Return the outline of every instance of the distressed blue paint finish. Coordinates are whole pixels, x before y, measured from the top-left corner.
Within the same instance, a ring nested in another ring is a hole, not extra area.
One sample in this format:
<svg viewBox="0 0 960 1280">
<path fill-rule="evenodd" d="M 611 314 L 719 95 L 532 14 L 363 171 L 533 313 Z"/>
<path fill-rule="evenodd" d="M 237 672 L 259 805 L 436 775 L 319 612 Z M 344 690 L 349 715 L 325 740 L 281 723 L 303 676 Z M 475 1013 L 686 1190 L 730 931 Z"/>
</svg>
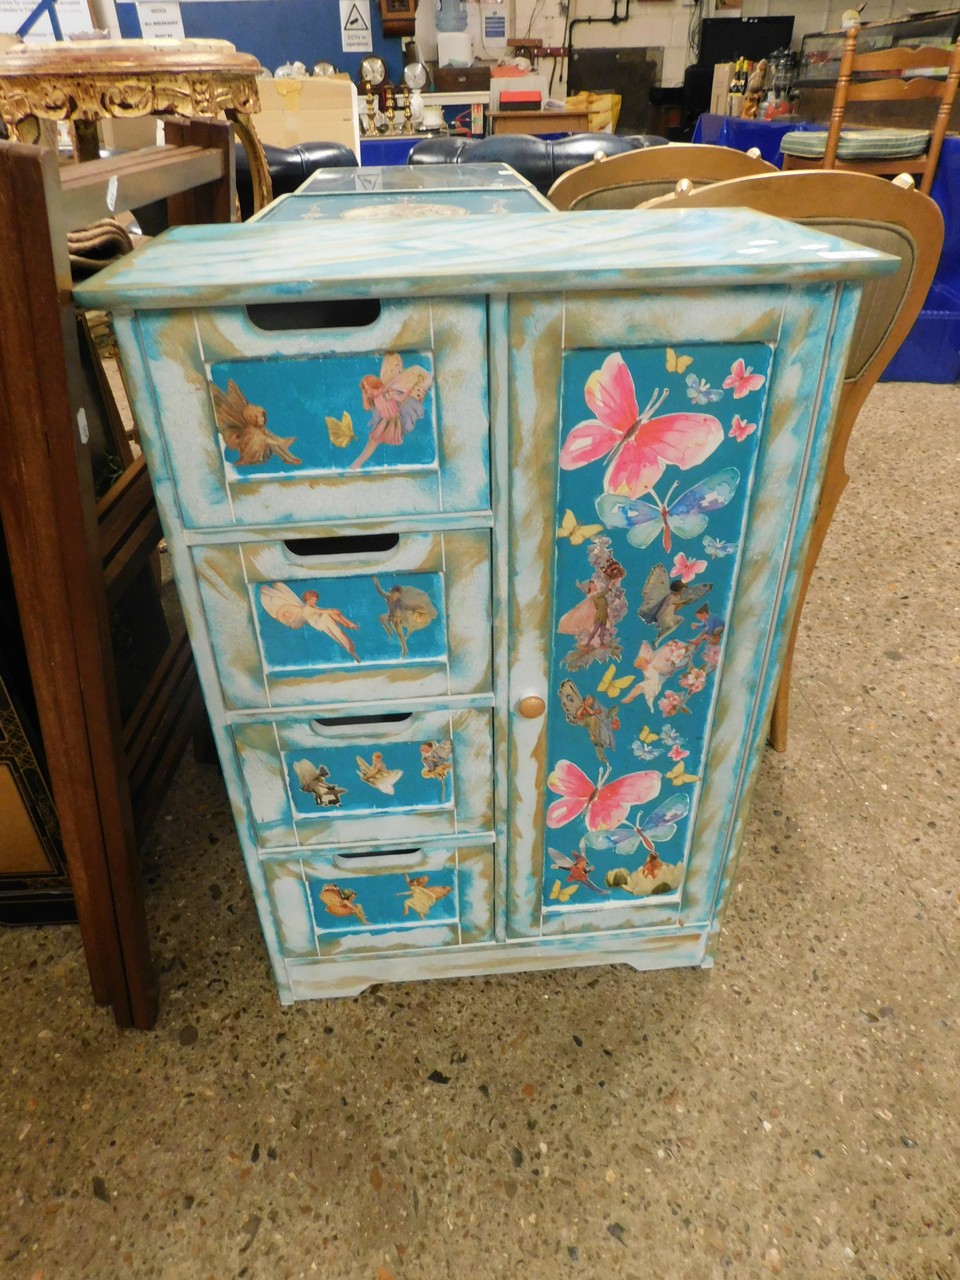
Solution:
<svg viewBox="0 0 960 1280">
<path fill-rule="evenodd" d="M 380 551 L 326 555 L 294 554 L 301 542 L 258 541 L 234 544 L 194 545 L 190 551 L 203 603 L 203 625 L 211 635 L 222 693 L 231 709 L 315 705 L 417 696 L 481 693 L 490 688 L 490 534 L 484 529 L 401 535 L 395 547 Z"/>
<path fill-rule="evenodd" d="M 84 287 L 83 302 L 114 307 L 123 358 L 256 901 L 282 1000 L 354 993 L 372 981 L 615 962 L 646 968 L 712 963 L 812 519 L 858 297 L 857 281 L 887 267 L 881 255 L 741 210 L 679 214 L 601 214 L 501 219 L 480 216 L 385 228 L 271 226 L 170 236 Z M 394 469 L 385 439 L 352 471 L 372 424 L 355 411 L 361 376 L 392 382 L 383 369 L 392 355 L 432 375 L 412 416 L 384 399 L 376 412 L 401 441 L 430 442 L 430 455 Z M 380 297 L 380 318 L 367 328 L 258 330 L 243 309 L 251 301 Z M 309 539 L 368 533 L 400 535 L 377 545 L 345 543 L 327 557 Z M 689 596 L 667 600 L 673 578 Z"/>
<path fill-rule="evenodd" d="M 304 846 L 352 847 L 386 840 L 432 842 L 455 833 L 489 833 L 493 820 L 492 736 L 489 710 L 456 707 L 426 712 L 415 702 L 409 711 L 384 710 L 343 717 L 343 707 L 311 716 L 288 713 L 269 718 L 234 720 L 233 732 L 250 811 L 260 847 L 271 850 Z"/>
<path fill-rule="evenodd" d="M 337 328 L 337 305 L 327 309 L 334 328 L 314 328 L 310 317 L 291 316 L 285 329 L 261 330 L 240 307 L 144 313 L 138 317 L 138 340 L 151 372 L 152 390 L 136 397 L 137 418 L 150 418 L 158 411 L 152 394 L 162 401 L 163 431 L 185 526 L 204 530 L 227 525 L 258 525 L 437 512 L 456 513 L 490 509 L 486 361 L 486 308 L 483 298 L 424 299 L 382 301 L 377 318 L 358 324 L 349 312 Z"/>
<path fill-rule="evenodd" d="M 149 252 L 123 258 L 74 291 L 81 305 L 117 310 L 262 302 L 348 295 L 361 297 L 462 295 L 467 277 L 474 296 L 502 292 L 676 288 L 681 284 L 704 289 L 733 285 L 869 278 L 885 255 L 748 210 L 585 212 L 562 218 L 546 213 L 527 216 L 515 223 L 487 217 L 417 222 L 398 231 L 388 223 L 372 222 L 360 237 L 354 227 L 334 222 L 321 233 L 301 224 L 180 227 L 159 236 Z"/>
<path fill-rule="evenodd" d="M 377 850 L 355 857 L 343 853 L 333 858 L 316 855 L 297 858 L 274 858 L 264 864 L 269 894 L 280 924 L 280 943 L 284 956 L 292 960 L 331 958 L 366 952 L 399 953 L 422 949 L 475 947 L 492 940 L 491 851 L 487 846 L 466 846 Z"/>
</svg>

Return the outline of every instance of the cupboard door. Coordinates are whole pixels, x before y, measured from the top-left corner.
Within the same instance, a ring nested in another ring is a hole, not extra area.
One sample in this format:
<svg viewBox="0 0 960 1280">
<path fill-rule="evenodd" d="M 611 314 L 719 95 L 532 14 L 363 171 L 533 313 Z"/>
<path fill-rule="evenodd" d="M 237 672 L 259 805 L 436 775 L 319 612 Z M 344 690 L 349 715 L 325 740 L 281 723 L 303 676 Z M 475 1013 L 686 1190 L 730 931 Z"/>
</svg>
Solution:
<svg viewBox="0 0 960 1280">
<path fill-rule="evenodd" d="M 734 794 L 723 779 L 732 760 L 747 764 L 762 692 L 769 688 L 816 484 L 838 379 L 823 376 L 825 356 L 838 340 L 838 294 L 821 290 L 761 289 L 694 299 L 690 296 L 517 301 L 511 312 L 512 420 L 510 712 L 527 697 L 544 700 L 542 716 L 510 715 L 509 770 L 518 787 L 511 819 L 512 866 L 508 888 L 508 932 L 513 936 L 585 933 L 613 929 L 703 928 L 715 915 L 719 871 L 732 849 L 738 803 L 751 775 L 741 769 Z"/>
</svg>

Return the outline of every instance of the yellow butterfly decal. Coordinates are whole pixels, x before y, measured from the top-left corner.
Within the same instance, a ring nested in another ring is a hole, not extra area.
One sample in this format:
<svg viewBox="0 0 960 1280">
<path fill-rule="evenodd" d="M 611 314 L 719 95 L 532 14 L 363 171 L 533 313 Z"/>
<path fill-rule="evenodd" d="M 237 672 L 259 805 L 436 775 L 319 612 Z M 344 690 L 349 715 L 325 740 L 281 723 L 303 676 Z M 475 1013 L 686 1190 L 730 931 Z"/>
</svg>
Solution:
<svg viewBox="0 0 960 1280">
<path fill-rule="evenodd" d="M 666 372 L 682 374 L 688 369 L 693 362 L 694 357 L 687 355 L 678 356 L 674 349 L 666 347 Z"/>
<path fill-rule="evenodd" d="M 653 733 L 648 726 L 644 725 L 638 735 L 640 741 L 646 744 L 650 744 L 659 740 L 660 735 Z"/>
<path fill-rule="evenodd" d="M 598 686 L 598 692 L 606 692 L 611 699 L 615 699 L 632 683 L 635 678 L 632 674 L 627 676 L 614 679 L 615 665 L 611 663 Z"/>
<path fill-rule="evenodd" d="M 603 524 L 585 525 L 579 525 L 571 509 L 567 509 L 557 533 L 557 538 L 569 538 L 571 546 L 579 546 L 588 539 L 601 532 L 603 528 Z"/>
<path fill-rule="evenodd" d="M 680 786 L 686 783 L 692 783 L 700 780 L 699 775 L 691 775 L 685 772 L 683 763 L 681 762 L 676 764 L 674 768 L 665 774 L 665 777 L 671 781 L 674 786 Z"/>
<path fill-rule="evenodd" d="M 326 415 L 325 420 L 331 443 L 336 447 L 345 447 L 356 438 L 353 428 L 352 418 L 348 412 L 344 412 L 340 420 Z"/>
<path fill-rule="evenodd" d="M 575 883 L 562 887 L 560 880 L 555 880 L 550 895 L 550 899 L 566 903 L 577 890 L 579 886 Z"/>
</svg>

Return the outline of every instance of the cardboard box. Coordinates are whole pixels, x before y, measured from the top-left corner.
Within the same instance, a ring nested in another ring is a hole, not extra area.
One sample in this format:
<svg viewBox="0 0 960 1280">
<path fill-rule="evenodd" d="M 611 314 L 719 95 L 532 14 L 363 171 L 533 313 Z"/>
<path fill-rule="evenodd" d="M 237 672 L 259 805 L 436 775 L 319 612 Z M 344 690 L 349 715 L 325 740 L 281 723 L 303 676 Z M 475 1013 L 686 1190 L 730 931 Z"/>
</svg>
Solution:
<svg viewBox="0 0 960 1280">
<path fill-rule="evenodd" d="M 714 70 L 709 109 L 711 113 L 724 115 L 728 114 L 728 97 L 734 70 L 734 62 L 715 64 Z"/>
<path fill-rule="evenodd" d="M 261 79 L 257 82 L 262 110 L 252 118 L 262 143 L 286 148 L 309 141 L 340 142 L 350 147 L 359 160 L 359 128 L 356 87 L 349 80 L 329 77 L 314 79 Z"/>
</svg>

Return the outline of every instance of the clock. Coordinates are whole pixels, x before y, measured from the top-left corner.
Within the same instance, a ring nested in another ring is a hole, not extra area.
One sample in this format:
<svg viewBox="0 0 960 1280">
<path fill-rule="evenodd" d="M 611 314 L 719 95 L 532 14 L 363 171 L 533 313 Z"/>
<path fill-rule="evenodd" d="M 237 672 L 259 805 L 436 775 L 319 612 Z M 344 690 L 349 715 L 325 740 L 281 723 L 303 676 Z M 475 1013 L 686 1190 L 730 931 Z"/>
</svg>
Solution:
<svg viewBox="0 0 960 1280">
<path fill-rule="evenodd" d="M 360 66 L 360 79 L 362 83 L 367 84 L 376 89 L 383 83 L 386 77 L 386 68 L 383 59 L 375 55 L 364 58 Z"/>
<path fill-rule="evenodd" d="M 427 83 L 428 77 L 426 69 L 422 63 L 418 62 L 411 62 L 406 65 L 403 75 L 404 82 L 410 91 L 418 91 L 423 89 Z"/>
<path fill-rule="evenodd" d="M 415 20 L 416 0 L 379 0 L 383 28 L 385 36 L 412 36 L 415 32 Z"/>
</svg>

